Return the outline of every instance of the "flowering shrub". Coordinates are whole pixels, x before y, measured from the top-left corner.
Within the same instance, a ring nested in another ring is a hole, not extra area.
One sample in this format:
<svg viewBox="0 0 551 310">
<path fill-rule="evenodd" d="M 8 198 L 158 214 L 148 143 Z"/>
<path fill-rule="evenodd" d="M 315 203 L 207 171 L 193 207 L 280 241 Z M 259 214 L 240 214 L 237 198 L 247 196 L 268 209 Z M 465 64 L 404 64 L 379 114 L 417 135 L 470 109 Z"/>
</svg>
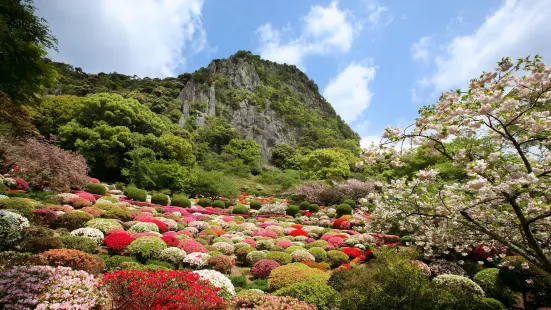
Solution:
<svg viewBox="0 0 551 310">
<path fill-rule="evenodd" d="M 415 124 L 406 131 L 389 127 L 383 133 L 384 143 L 398 143 L 407 140 L 427 148 L 429 152 L 441 154 L 443 160 L 439 167 L 449 166 L 464 167 L 468 176 L 460 180 L 450 180 L 442 184 L 438 175 L 441 168 L 420 170 L 413 180 L 403 178 L 381 187 L 381 191 L 370 197 L 375 208 L 371 216 L 377 230 L 387 231 L 396 225 L 415 233 L 415 241 L 432 250 L 425 255 L 432 255 L 453 250 L 463 253 L 477 245 L 499 243 L 515 254 L 524 256 L 530 262 L 551 273 L 551 260 L 548 256 L 551 219 L 547 201 L 543 201 L 541 195 L 550 186 L 549 167 L 551 159 L 549 145 L 551 137 L 548 133 L 551 126 L 549 110 L 550 102 L 538 98 L 548 98 L 551 91 L 549 86 L 551 69 L 537 56 L 533 58 L 521 58 L 515 63 L 509 58 L 502 58 L 494 72 L 483 73 L 480 78 L 471 80 L 468 91 L 450 91 L 443 94 L 438 104 L 420 109 L 420 115 Z M 369 148 L 363 154 L 364 162 L 370 164 L 384 158 L 399 167 L 402 163 L 400 152 L 386 146 Z M 449 140 L 464 141 L 459 147 L 447 147 Z"/>
<path fill-rule="evenodd" d="M 168 230 L 168 225 L 163 222 L 157 218 L 155 218 L 149 215 L 144 215 L 146 214 L 136 217 L 135 220 L 137 221 L 145 223 L 151 223 L 157 226 L 157 232 L 164 232 Z"/>
<path fill-rule="evenodd" d="M 262 215 L 265 214 L 284 215 L 287 207 L 286 205 L 278 201 L 270 204 L 265 204 L 258 210 L 258 214 Z"/>
<path fill-rule="evenodd" d="M 257 309 L 261 310 L 266 309 L 291 310 L 314 310 L 317 308 L 315 306 L 291 297 L 279 297 L 271 295 L 257 294 L 248 294 L 243 296 L 234 297 L 231 301 L 232 309 Z"/>
<path fill-rule="evenodd" d="M 183 240 L 177 247 L 183 250 L 187 253 L 193 253 L 197 252 L 206 253 L 208 252 L 207 248 L 200 243 L 194 240 Z"/>
<path fill-rule="evenodd" d="M 86 227 L 87 228 L 82 228 L 74 230 L 70 233 L 73 236 L 79 236 L 88 238 L 95 241 L 98 245 L 102 243 L 104 238 L 104 234 L 98 229 Z"/>
<path fill-rule="evenodd" d="M 246 255 L 246 260 L 248 264 L 252 266 L 253 265 L 260 260 L 263 259 L 267 258 L 267 254 L 265 252 L 261 251 L 252 251 Z"/>
<path fill-rule="evenodd" d="M 307 260 L 315 260 L 315 257 L 306 250 L 298 250 L 291 253 L 292 260 L 295 262 L 301 262 Z"/>
<path fill-rule="evenodd" d="M 69 230 L 73 230 L 84 227 L 86 222 L 94 218 L 93 216 L 87 213 L 79 211 L 73 211 L 71 212 L 65 213 L 59 216 L 55 224 L 57 227 L 61 227 L 65 228 Z"/>
<path fill-rule="evenodd" d="M 194 252 L 186 255 L 186 256 L 183 260 L 184 263 L 189 265 L 192 267 L 196 268 L 200 268 L 206 266 L 208 258 L 210 258 L 210 255 L 206 253 L 198 252 Z"/>
<path fill-rule="evenodd" d="M 222 297 L 230 297 L 235 295 L 235 289 L 230 279 L 221 273 L 215 270 L 211 270 L 205 269 L 207 270 L 200 270 L 192 272 L 198 274 L 201 279 L 210 282 L 214 287 L 219 288 L 218 295 Z"/>
<path fill-rule="evenodd" d="M 96 256 L 78 250 L 66 249 L 54 249 L 41 253 L 40 255 L 50 266 L 61 266 L 70 267 L 75 270 L 82 270 L 92 274 L 98 274 L 105 269 L 105 264 L 103 260 Z"/>
<path fill-rule="evenodd" d="M 292 258 L 290 254 L 283 252 L 269 252 L 267 255 L 267 259 L 273 260 L 277 262 L 281 265 L 285 265 L 290 263 L 292 262 Z"/>
<path fill-rule="evenodd" d="M 253 236 L 258 236 L 271 238 L 275 239 L 279 236 L 274 231 L 268 230 L 261 230 L 263 231 L 256 232 L 250 235 Z"/>
<path fill-rule="evenodd" d="M 166 244 L 161 238 L 152 236 L 143 236 L 133 241 L 128 245 L 128 249 L 132 254 L 137 256 L 139 260 L 144 261 L 151 258 L 157 258 L 161 251 L 167 248 Z"/>
<path fill-rule="evenodd" d="M 235 248 L 233 244 L 226 242 L 216 242 L 218 243 L 214 243 L 213 246 L 217 250 L 224 254 L 229 255 L 233 254 Z"/>
<path fill-rule="evenodd" d="M 328 244 L 329 247 L 334 248 L 338 248 L 344 245 L 344 242 L 342 238 L 338 237 L 332 237 L 327 240 Z"/>
<path fill-rule="evenodd" d="M 58 217 L 57 213 L 53 210 L 47 209 L 38 208 L 33 210 L 33 219 L 35 224 L 38 225 L 44 226 L 48 226 L 56 221 Z"/>
<path fill-rule="evenodd" d="M 209 309 L 224 309 L 224 302 L 217 294 L 217 289 L 213 288 L 200 279 L 199 275 L 188 271 L 161 270 L 154 272 L 150 271 L 124 270 L 106 274 L 102 280 L 103 285 L 111 298 L 111 308 L 120 310 L 163 309 L 169 310 L 184 309 L 196 310 Z"/>
<path fill-rule="evenodd" d="M 83 199 L 85 199 L 93 203 L 97 202 L 96 201 L 95 197 L 91 194 L 86 192 L 77 192 L 76 195 Z"/>
<path fill-rule="evenodd" d="M 289 234 L 289 235 L 294 237 L 299 236 L 303 236 L 308 237 L 308 233 L 305 231 L 301 229 L 296 229 L 292 230 Z"/>
<path fill-rule="evenodd" d="M 29 226 L 28 220 L 24 217 L 16 213 L 10 211 L 4 210 L 0 210 L 0 249 L 13 245 L 17 241 L 21 238 L 21 234 L 24 228 Z"/>
<path fill-rule="evenodd" d="M 15 266 L 10 269 L 0 272 L 0 303 L 7 309 L 91 309 L 101 304 L 103 300 L 102 294 L 94 277 L 83 271 L 72 270 L 71 268 L 63 267 L 37 266 Z"/>
<path fill-rule="evenodd" d="M 175 236 L 171 235 L 164 235 L 160 238 L 167 244 L 168 247 L 176 247 L 180 244 L 180 240 Z"/>
<path fill-rule="evenodd" d="M 139 233 L 148 232 L 154 232 L 159 233 L 159 229 L 158 226 L 153 223 L 141 222 L 134 224 L 129 230 L 129 232 L 135 232 Z"/>
<path fill-rule="evenodd" d="M 346 247 L 344 248 L 341 249 L 341 250 L 344 254 L 348 255 L 349 259 L 353 259 L 359 257 L 361 254 L 362 256 L 362 251 L 356 248 Z"/>
<path fill-rule="evenodd" d="M 113 230 L 118 229 L 123 229 L 123 226 L 118 222 L 116 220 L 110 219 L 95 218 L 85 223 L 87 227 L 98 229 L 104 233 L 107 233 Z"/>
<path fill-rule="evenodd" d="M 348 262 L 348 255 L 340 251 L 336 250 L 331 250 L 327 252 L 327 262 L 333 267 L 337 267 Z"/>
<path fill-rule="evenodd" d="M 467 296 L 467 297 L 474 296 L 484 296 L 485 294 L 481 287 L 477 284 L 468 278 L 461 276 L 449 274 L 443 274 L 435 277 L 432 281 L 435 285 L 444 289 L 450 292 L 455 295 L 459 298 Z"/>
<path fill-rule="evenodd" d="M 161 251 L 159 255 L 159 259 L 167 261 L 177 266 L 182 263 L 187 253 L 183 250 L 180 249 L 176 247 L 169 247 Z"/>
<path fill-rule="evenodd" d="M 292 263 L 290 264 L 281 266 L 272 270 L 268 279 L 268 285 L 271 290 L 276 290 L 294 283 L 304 282 L 313 283 L 326 284 L 330 276 L 326 273 L 318 269 L 308 267 L 307 265 L 300 263 Z"/>
<path fill-rule="evenodd" d="M 259 278 L 263 279 L 268 277 L 273 269 L 274 269 L 280 266 L 280 265 L 277 261 L 269 259 L 262 259 L 258 261 L 257 261 L 251 269 L 251 273 L 255 278 Z"/>
<path fill-rule="evenodd" d="M 433 275 L 434 276 L 438 276 L 444 274 L 452 274 L 464 276 L 466 273 L 464 270 L 455 263 L 442 260 L 431 262 L 429 266 Z"/>
<path fill-rule="evenodd" d="M 276 296 L 287 296 L 295 298 L 316 306 L 317 309 L 334 309 L 339 307 L 340 299 L 339 293 L 329 285 L 317 283 L 302 283 L 294 283 L 278 290 L 273 294 Z"/>
<path fill-rule="evenodd" d="M 29 187 L 28 183 L 24 180 L 20 178 L 13 178 L 16 184 L 15 185 L 15 189 L 18 190 L 27 191 Z"/>
<path fill-rule="evenodd" d="M 125 231 L 117 231 L 109 234 L 105 237 L 103 241 L 108 248 L 115 251 L 120 251 L 126 248 L 134 239 Z"/>
<path fill-rule="evenodd" d="M 207 259 L 207 263 L 209 267 L 217 271 L 228 274 L 231 270 L 234 265 L 234 260 L 229 256 L 221 254 L 217 254 Z"/>
</svg>

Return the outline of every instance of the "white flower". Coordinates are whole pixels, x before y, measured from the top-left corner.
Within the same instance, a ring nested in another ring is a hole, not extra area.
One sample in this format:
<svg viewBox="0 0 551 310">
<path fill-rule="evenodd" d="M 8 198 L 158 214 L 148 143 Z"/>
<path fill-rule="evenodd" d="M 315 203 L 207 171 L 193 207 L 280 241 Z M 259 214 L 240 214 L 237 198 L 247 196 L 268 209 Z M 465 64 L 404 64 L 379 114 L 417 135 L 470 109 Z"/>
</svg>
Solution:
<svg viewBox="0 0 551 310">
<path fill-rule="evenodd" d="M 104 238 L 104 233 L 100 230 L 95 228 L 85 227 L 86 228 L 81 228 L 74 230 L 70 233 L 71 235 L 76 236 L 85 237 L 94 240 L 98 245 L 102 243 Z"/>
<path fill-rule="evenodd" d="M 214 286 L 220 289 L 219 295 L 225 297 L 230 297 L 236 295 L 235 289 L 230 279 L 223 274 L 217 271 L 213 270 L 206 269 L 192 272 L 199 275 L 200 279 L 208 281 Z"/>
</svg>

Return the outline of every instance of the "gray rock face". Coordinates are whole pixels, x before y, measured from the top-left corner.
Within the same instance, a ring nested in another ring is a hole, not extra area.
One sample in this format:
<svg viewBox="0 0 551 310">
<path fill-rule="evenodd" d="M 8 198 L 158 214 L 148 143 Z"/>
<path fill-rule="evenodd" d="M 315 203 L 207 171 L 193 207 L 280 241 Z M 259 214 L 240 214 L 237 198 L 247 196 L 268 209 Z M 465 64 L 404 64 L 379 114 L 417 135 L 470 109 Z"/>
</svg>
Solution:
<svg viewBox="0 0 551 310">
<path fill-rule="evenodd" d="M 229 115 L 223 116 L 243 137 L 253 139 L 260 145 L 262 157 L 270 160 L 273 147 L 280 144 L 295 145 L 300 131 L 289 126 L 279 117 L 276 112 L 268 107 L 263 109 L 249 103 L 248 98 L 240 102 L 237 107 L 231 107 L 216 96 L 216 82 L 206 89 L 204 84 L 200 88 L 192 78 L 185 86 L 180 93 L 183 114 L 178 123 L 183 126 L 191 115 L 190 102 L 201 102 L 206 103 L 206 108 L 202 111 L 197 111 L 195 115 L 195 126 L 204 126 L 208 116 L 221 115 L 223 111 L 228 111 Z M 226 60 L 213 61 L 207 68 L 210 75 L 216 74 L 224 77 L 229 80 L 229 87 L 250 91 L 254 91 L 255 88 L 261 81 L 253 65 L 242 59 L 235 59 L 238 61 Z"/>
</svg>

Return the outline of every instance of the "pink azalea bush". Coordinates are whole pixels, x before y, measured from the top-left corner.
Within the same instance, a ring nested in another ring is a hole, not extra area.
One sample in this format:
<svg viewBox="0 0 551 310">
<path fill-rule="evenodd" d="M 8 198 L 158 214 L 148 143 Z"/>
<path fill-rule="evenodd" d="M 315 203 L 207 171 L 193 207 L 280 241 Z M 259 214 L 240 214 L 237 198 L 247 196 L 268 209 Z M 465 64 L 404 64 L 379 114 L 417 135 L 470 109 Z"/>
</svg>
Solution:
<svg viewBox="0 0 551 310">
<path fill-rule="evenodd" d="M 77 271 L 67 267 L 33 266 L 29 267 L 23 266 L 15 266 L 10 269 L 0 272 L 0 303 L 9 309 L 90 309 L 102 303 L 103 299 L 103 295 L 98 286 L 98 281 L 91 275 L 83 271 Z"/>
<path fill-rule="evenodd" d="M 267 259 L 262 259 L 255 263 L 251 269 L 251 273 L 254 277 L 259 278 L 267 278 L 270 274 L 272 270 L 280 266 L 281 265 L 277 262 L 273 260 Z"/>
</svg>

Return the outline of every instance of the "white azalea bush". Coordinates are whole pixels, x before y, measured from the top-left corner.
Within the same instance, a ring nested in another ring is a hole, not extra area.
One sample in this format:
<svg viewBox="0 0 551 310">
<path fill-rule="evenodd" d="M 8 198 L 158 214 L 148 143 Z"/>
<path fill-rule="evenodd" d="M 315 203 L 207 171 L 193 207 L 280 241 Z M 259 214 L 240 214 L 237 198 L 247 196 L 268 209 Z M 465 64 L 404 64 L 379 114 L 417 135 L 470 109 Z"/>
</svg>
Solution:
<svg viewBox="0 0 551 310">
<path fill-rule="evenodd" d="M 509 58 L 502 59 L 495 72 L 484 73 L 479 79 L 473 79 L 467 92 L 456 91 L 444 93 L 437 105 L 422 108 L 419 117 L 411 129 L 386 128 L 380 148 L 373 146 L 367 149 L 359 166 L 389 159 L 394 166 L 401 166 L 402 146 L 407 143 L 427 148 L 432 152 L 441 155 L 451 166 L 464 167 L 468 174 L 467 179 L 443 182 L 439 175 L 439 168 L 420 170 L 414 180 L 398 179 L 384 185 L 378 184 L 381 190 L 368 196 L 368 204 L 373 205 L 372 220 L 368 229 L 386 232 L 392 227 L 398 227 L 405 233 L 411 233 L 428 258 L 438 253 L 466 253 L 478 245 L 485 244 L 498 251 L 504 248 L 524 258 L 551 274 L 551 210 L 549 189 L 551 185 L 551 97 L 551 69 L 541 62 L 539 57 L 520 59 L 515 65 Z"/>
<path fill-rule="evenodd" d="M 204 270 L 198 270 L 193 272 L 199 275 L 200 279 L 208 281 L 214 286 L 221 290 L 217 293 L 222 297 L 230 297 L 236 294 L 234 286 L 229 278 L 223 274 L 217 271 L 213 270 L 206 269 Z"/>
<path fill-rule="evenodd" d="M 103 242 L 104 236 L 103 232 L 101 230 L 93 228 L 87 227 L 83 228 L 81 228 L 71 231 L 70 235 L 76 236 L 85 237 L 93 240 L 99 245 Z"/>
<path fill-rule="evenodd" d="M 5 210 L 0 210 L 0 249 L 6 247 L 11 246 L 21 238 L 21 234 L 24 228 L 29 226 L 29 221 L 24 217 L 14 212 L 9 211 Z"/>
</svg>

